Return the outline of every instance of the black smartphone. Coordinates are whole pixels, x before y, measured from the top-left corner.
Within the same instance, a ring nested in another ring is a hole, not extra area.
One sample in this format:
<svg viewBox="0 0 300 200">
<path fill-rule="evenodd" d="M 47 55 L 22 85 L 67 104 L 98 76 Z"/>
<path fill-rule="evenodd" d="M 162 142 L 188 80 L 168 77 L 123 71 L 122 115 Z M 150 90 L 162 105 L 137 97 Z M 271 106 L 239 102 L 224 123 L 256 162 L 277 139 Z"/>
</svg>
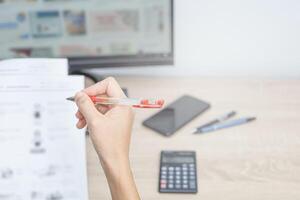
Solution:
<svg viewBox="0 0 300 200">
<path fill-rule="evenodd" d="M 170 136 L 174 133 L 180 128 L 199 115 L 205 111 L 210 107 L 209 103 L 188 95 L 184 95 L 175 101 L 159 112 L 144 121 L 143 125 L 152 129 L 160 133 L 165 136 Z"/>
</svg>

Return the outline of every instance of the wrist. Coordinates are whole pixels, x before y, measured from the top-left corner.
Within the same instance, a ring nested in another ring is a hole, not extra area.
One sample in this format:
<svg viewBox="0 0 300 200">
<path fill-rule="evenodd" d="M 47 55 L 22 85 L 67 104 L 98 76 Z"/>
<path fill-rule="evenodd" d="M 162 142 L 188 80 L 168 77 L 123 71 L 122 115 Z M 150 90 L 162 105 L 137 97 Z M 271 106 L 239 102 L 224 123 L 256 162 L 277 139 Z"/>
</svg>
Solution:
<svg viewBox="0 0 300 200">
<path fill-rule="evenodd" d="M 100 160 L 103 168 L 111 191 L 112 197 L 112 199 L 117 200 L 139 200 L 140 198 L 138 194 L 131 168 L 128 156 L 124 156 L 124 157 L 107 160 Z"/>
<path fill-rule="evenodd" d="M 122 173 L 126 172 L 127 171 L 131 171 L 130 168 L 130 166 L 129 157 L 125 155 L 117 155 L 119 156 L 101 157 L 100 158 L 100 162 L 104 171 L 107 176 L 117 177 Z"/>
</svg>

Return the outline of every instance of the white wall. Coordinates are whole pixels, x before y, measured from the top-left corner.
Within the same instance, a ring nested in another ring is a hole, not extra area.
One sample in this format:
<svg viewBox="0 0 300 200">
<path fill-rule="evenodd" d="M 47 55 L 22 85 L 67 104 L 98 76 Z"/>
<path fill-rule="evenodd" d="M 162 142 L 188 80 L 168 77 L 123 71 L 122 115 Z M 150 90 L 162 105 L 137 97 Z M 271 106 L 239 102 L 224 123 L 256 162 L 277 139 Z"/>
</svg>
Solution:
<svg viewBox="0 0 300 200">
<path fill-rule="evenodd" d="M 269 77 L 280 78 L 300 78 L 300 0 L 175 0 L 175 63 L 175 67 L 157 67 L 137 68 L 97 69 L 96 72 L 100 74 L 108 74 L 112 75 L 119 74 L 150 75 L 190 75 L 215 76 Z"/>
</svg>

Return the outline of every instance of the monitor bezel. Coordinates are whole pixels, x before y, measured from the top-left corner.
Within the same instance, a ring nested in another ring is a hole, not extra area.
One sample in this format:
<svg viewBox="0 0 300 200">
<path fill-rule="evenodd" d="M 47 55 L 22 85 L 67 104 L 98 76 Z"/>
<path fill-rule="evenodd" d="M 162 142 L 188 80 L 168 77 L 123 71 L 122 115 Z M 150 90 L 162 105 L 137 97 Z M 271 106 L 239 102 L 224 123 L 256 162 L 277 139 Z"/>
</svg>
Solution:
<svg viewBox="0 0 300 200">
<path fill-rule="evenodd" d="M 75 71 L 87 69 L 98 68 L 121 67 L 132 67 L 145 66 L 168 65 L 174 65 L 174 0 L 170 0 L 170 16 L 171 14 L 170 21 L 171 29 L 170 33 L 171 47 L 171 52 L 166 54 L 167 53 L 149 54 L 126 55 L 112 56 L 108 56 L 86 57 L 87 56 L 81 57 L 68 57 L 69 65 L 69 71 Z"/>
</svg>

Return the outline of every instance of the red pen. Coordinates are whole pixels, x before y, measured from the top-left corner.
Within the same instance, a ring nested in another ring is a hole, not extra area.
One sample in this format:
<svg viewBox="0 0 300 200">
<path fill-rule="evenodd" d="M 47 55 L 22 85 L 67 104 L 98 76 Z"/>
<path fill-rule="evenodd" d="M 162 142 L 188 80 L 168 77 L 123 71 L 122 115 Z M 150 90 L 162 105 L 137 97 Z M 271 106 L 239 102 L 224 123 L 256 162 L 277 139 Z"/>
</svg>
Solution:
<svg viewBox="0 0 300 200">
<path fill-rule="evenodd" d="M 110 98 L 106 97 L 90 96 L 91 100 L 95 103 L 93 104 L 110 105 L 126 105 L 138 108 L 162 108 L 162 107 L 164 104 L 164 100 L 162 99 L 153 99 L 135 98 Z M 74 97 L 70 97 L 66 99 L 70 101 L 75 101 L 75 99 Z"/>
</svg>

